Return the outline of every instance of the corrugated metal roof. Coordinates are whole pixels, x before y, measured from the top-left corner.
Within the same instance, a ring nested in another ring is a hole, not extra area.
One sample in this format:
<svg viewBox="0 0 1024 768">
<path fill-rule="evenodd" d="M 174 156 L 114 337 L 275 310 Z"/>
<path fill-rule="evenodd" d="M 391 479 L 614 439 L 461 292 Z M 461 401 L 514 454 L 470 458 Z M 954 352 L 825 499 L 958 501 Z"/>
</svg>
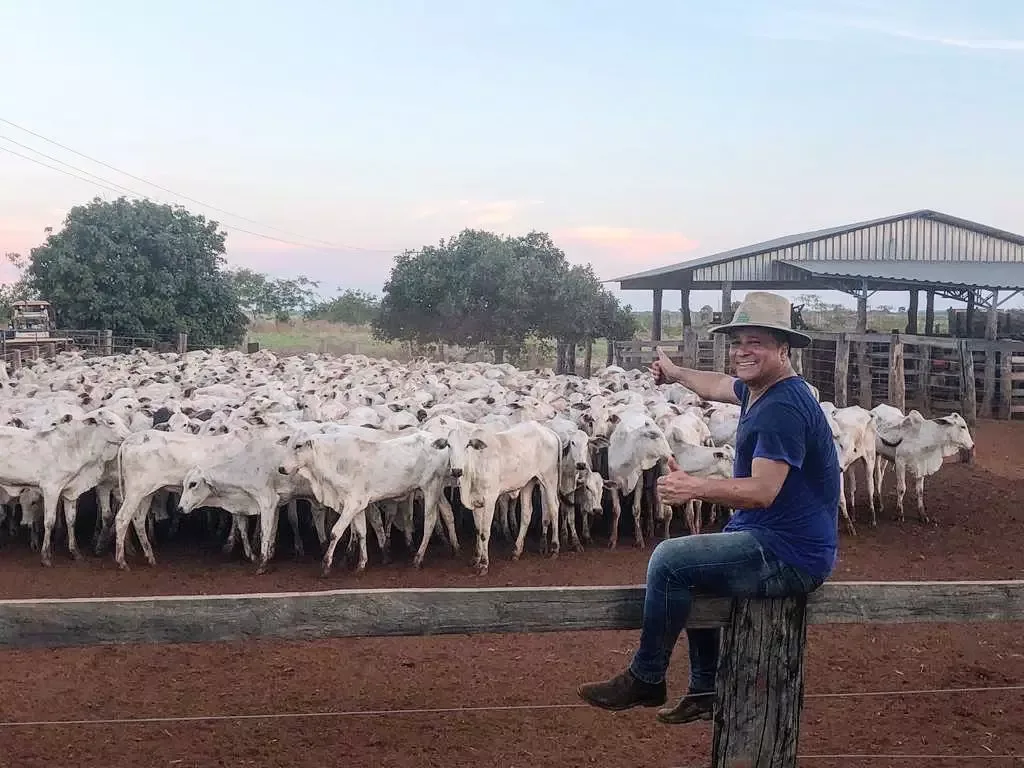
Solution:
<svg viewBox="0 0 1024 768">
<path fill-rule="evenodd" d="M 927 262 L 904 260 L 785 260 L 778 262 L 814 275 L 912 284 L 957 285 L 968 287 L 994 289 L 1024 289 L 1024 262 L 997 262 L 983 263 L 967 261 L 935 261 Z"/>
<path fill-rule="evenodd" d="M 711 255 L 704 256 L 662 267 L 608 280 L 603 282 L 619 282 L 661 276 L 752 256 L 787 248 L 883 224 L 914 218 L 926 218 L 941 222 L 1019 245 L 1024 245 L 1024 236 L 957 217 L 927 209 L 820 230 L 786 236 Z"/>
</svg>

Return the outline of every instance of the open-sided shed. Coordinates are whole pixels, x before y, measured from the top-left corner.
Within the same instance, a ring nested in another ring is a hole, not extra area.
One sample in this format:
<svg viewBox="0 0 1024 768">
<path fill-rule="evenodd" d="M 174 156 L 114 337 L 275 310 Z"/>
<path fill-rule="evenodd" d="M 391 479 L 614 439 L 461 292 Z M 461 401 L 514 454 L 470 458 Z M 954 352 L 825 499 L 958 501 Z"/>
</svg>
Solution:
<svg viewBox="0 0 1024 768">
<path fill-rule="evenodd" d="M 688 298 L 691 290 L 721 290 L 724 321 L 730 317 L 732 289 L 839 290 L 858 298 L 858 332 L 866 331 L 868 298 L 877 291 L 909 291 L 907 333 L 917 333 L 919 291 L 926 291 L 925 335 L 933 334 L 935 295 L 966 302 L 969 328 L 976 307 L 989 309 L 986 337 L 995 338 L 998 306 L 1024 289 L 1024 236 L 931 210 L 918 211 L 821 230 L 792 235 L 609 280 L 624 290 L 652 290 L 654 311 L 652 338 L 660 339 L 664 290 L 681 290 L 684 327 L 692 325 Z"/>
</svg>

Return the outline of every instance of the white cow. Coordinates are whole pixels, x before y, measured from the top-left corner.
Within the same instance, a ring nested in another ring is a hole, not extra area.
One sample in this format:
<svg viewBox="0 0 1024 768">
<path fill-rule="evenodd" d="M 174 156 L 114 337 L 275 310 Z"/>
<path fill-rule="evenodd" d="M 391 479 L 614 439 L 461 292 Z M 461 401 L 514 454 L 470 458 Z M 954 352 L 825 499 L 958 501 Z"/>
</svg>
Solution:
<svg viewBox="0 0 1024 768">
<path fill-rule="evenodd" d="M 906 491 L 906 473 L 915 478 L 919 519 L 923 522 L 928 522 L 923 498 L 924 478 L 933 474 L 940 469 L 946 457 L 960 454 L 965 461 L 971 461 L 975 444 L 965 421 L 960 415 L 955 413 L 938 419 L 926 420 L 917 410 L 912 410 L 897 424 L 878 428 L 877 457 L 894 463 L 897 486 L 897 516 L 901 523 L 904 519 L 903 497 Z M 880 490 L 881 480 L 880 460 L 876 465 L 876 493 Z"/>
<path fill-rule="evenodd" d="M 674 458 L 680 469 L 688 474 L 701 477 L 715 477 L 728 479 L 733 477 L 735 454 L 734 446 L 728 445 L 718 447 L 712 446 L 681 445 L 673 449 Z M 702 501 L 692 500 L 683 507 L 689 531 L 693 534 L 699 534 L 702 526 Z M 664 536 L 669 539 L 673 511 L 671 506 L 665 504 Z"/>
<path fill-rule="evenodd" d="M 558 490 L 562 452 L 558 434 L 537 422 L 525 421 L 506 430 L 495 432 L 480 430 L 471 433 L 465 445 L 451 443 L 451 472 L 460 478 L 460 493 L 463 504 L 472 510 L 477 531 L 476 554 L 473 564 L 478 574 L 486 574 L 489 566 L 489 538 L 496 504 L 502 493 L 521 493 L 522 512 L 513 555 L 514 560 L 520 557 L 524 549 L 527 530 L 532 516 L 532 492 L 534 487 L 540 487 L 542 503 L 541 532 L 541 553 L 548 552 L 548 531 L 551 535 L 551 554 L 557 555 L 560 547 Z"/>
<path fill-rule="evenodd" d="M 840 498 L 840 510 L 851 534 L 855 536 L 855 530 L 849 510 L 855 508 L 856 492 L 856 467 L 863 463 L 869 504 L 871 509 L 871 527 L 877 527 L 877 501 L 879 496 L 875 489 L 875 475 L 877 444 L 877 427 L 875 414 L 859 406 L 836 408 L 832 403 L 824 402 L 821 407 L 834 422 L 837 433 L 837 453 L 842 474 L 843 487 Z"/>
</svg>

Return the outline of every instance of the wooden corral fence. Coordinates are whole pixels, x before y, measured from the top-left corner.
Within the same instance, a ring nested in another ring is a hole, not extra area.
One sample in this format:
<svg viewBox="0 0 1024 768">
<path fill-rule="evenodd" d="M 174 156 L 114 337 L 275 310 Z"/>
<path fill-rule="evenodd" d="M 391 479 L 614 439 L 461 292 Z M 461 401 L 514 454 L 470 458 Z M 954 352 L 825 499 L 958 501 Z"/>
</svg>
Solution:
<svg viewBox="0 0 1024 768">
<path fill-rule="evenodd" d="M 144 643 L 199 643 L 271 638 L 293 640 L 347 637 L 498 633 L 529 633 L 592 630 L 637 630 L 641 624 L 645 588 L 641 586 L 549 587 L 336 590 L 324 592 L 202 596 L 0 600 L 0 649 L 46 648 Z M 868 624 L 1013 622 L 1024 621 L 1024 581 L 981 581 L 973 582 L 829 582 L 807 598 L 739 600 L 705 597 L 694 600 L 687 627 L 723 627 L 711 765 L 715 768 L 795 768 L 804 691 L 803 668 L 807 624 Z"/>
<path fill-rule="evenodd" d="M 174 352 L 183 353 L 189 350 L 188 334 L 184 333 L 173 335 L 148 334 L 143 336 L 120 335 L 111 330 L 56 330 L 51 332 L 52 337 L 63 341 L 47 341 L 43 339 L 31 345 L 8 345 L 6 340 L 0 340 L 0 357 L 12 371 L 20 369 L 27 362 L 42 359 L 53 359 L 60 351 L 77 350 L 91 356 L 126 354 L 135 349 L 141 349 L 160 352 Z"/>
<path fill-rule="evenodd" d="M 808 332 L 813 341 L 808 348 L 793 351 L 794 367 L 819 390 L 821 399 L 842 406 L 858 404 L 868 409 L 885 402 L 904 410 L 914 408 L 929 417 L 958 412 L 972 425 L 978 417 L 1008 419 L 1024 417 L 1024 342 L 932 337 L 900 334 Z M 705 370 L 728 371 L 727 340 L 721 333 L 714 339 L 701 338 L 690 328 L 681 340 L 620 342 L 616 347 L 616 361 L 625 369 L 647 367 L 653 359 L 655 346 L 660 346 L 676 363 Z"/>
</svg>

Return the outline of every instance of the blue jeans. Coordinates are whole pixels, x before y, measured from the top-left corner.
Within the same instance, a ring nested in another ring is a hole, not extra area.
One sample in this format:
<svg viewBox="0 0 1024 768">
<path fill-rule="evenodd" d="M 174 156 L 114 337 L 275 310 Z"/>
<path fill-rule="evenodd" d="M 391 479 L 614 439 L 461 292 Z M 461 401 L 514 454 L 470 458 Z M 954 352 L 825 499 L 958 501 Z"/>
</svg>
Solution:
<svg viewBox="0 0 1024 768">
<path fill-rule="evenodd" d="M 813 592 L 823 581 L 784 563 L 760 545 L 754 535 L 746 531 L 691 535 L 664 540 L 655 549 L 648 564 L 646 591 L 640 645 L 630 665 L 630 671 L 639 680 L 654 684 L 664 680 L 672 651 L 689 615 L 694 591 L 719 597 L 748 598 L 789 596 Z M 715 687 L 721 629 L 688 629 L 690 671 L 690 693 L 714 691 Z"/>
</svg>

